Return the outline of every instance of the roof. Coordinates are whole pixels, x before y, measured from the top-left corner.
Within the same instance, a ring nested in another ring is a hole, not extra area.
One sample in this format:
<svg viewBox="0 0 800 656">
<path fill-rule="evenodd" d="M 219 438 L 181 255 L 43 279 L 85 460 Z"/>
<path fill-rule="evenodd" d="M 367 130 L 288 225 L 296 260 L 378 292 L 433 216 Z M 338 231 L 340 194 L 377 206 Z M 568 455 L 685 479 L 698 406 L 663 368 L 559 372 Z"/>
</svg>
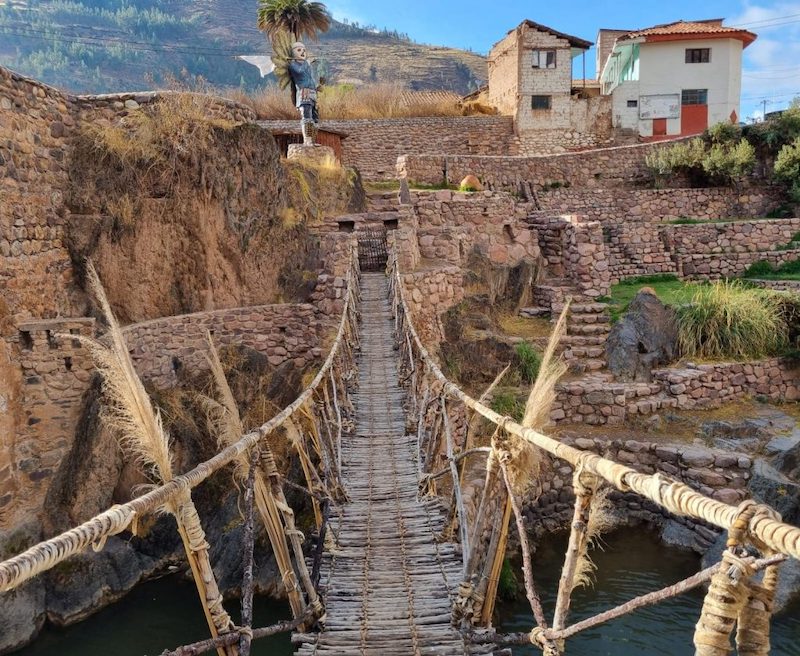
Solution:
<svg viewBox="0 0 800 656">
<path fill-rule="evenodd" d="M 643 38 L 646 42 L 657 41 L 663 41 L 682 40 L 694 38 L 734 38 L 742 40 L 745 47 L 756 39 L 757 35 L 746 30 L 733 27 L 722 26 L 722 19 L 710 19 L 701 21 L 687 21 L 681 20 L 676 22 L 658 25 L 648 28 L 630 32 L 618 38 L 618 41 L 623 41 Z"/>
<path fill-rule="evenodd" d="M 535 22 L 528 19 L 526 19 L 515 28 L 506 34 L 510 34 L 521 27 L 524 26 L 540 31 L 545 32 L 568 41 L 572 47 L 582 49 L 589 49 L 594 43 L 575 36 L 564 33 L 544 25 Z"/>
</svg>

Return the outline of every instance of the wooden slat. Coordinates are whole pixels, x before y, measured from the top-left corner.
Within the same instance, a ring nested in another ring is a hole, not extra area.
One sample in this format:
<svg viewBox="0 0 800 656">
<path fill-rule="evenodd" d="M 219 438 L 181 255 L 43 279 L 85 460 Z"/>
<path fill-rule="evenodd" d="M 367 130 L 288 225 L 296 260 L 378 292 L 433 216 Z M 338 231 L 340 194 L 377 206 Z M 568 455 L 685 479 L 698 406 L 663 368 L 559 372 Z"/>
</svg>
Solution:
<svg viewBox="0 0 800 656">
<path fill-rule="evenodd" d="M 363 273 L 362 278 L 361 352 L 358 361 L 358 391 L 353 395 L 356 409 L 356 430 L 342 439 L 342 477 L 351 502 L 332 512 L 333 533 L 338 536 L 338 544 L 323 556 L 321 586 L 326 609 L 325 628 L 320 634 L 296 634 L 293 639 L 299 656 L 333 654 L 382 656 L 492 654 L 491 646 L 470 646 L 451 625 L 451 608 L 463 570 L 459 545 L 437 543 L 433 536 L 442 530 L 446 512 L 435 498 L 417 499 L 417 435 L 405 435 L 404 391 L 400 388 L 387 281 L 384 273 Z"/>
</svg>

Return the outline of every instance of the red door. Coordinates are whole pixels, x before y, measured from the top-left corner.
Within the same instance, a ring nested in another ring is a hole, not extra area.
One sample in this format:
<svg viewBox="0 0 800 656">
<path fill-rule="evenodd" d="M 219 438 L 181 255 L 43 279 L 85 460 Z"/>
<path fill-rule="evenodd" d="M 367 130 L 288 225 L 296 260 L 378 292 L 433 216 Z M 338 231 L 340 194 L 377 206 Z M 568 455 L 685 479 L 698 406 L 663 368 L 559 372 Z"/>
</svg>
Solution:
<svg viewBox="0 0 800 656">
<path fill-rule="evenodd" d="M 690 104 L 681 106 L 681 135 L 701 134 L 708 126 L 708 104 Z"/>
<path fill-rule="evenodd" d="M 653 136 L 667 136 L 667 118 L 658 118 L 653 120 L 652 131 Z"/>
</svg>

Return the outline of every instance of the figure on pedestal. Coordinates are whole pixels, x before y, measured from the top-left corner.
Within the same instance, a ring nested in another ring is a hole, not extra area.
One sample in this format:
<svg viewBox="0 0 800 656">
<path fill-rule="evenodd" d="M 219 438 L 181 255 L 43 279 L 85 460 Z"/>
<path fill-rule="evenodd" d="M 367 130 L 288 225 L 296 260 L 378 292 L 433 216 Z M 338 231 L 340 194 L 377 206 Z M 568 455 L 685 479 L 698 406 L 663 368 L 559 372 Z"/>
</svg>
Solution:
<svg viewBox="0 0 800 656">
<path fill-rule="evenodd" d="M 289 73 L 297 91 L 296 104 L 301 116 L 301 123 L 304 145 L 314 145 L 318 127 L 319 117 L 317 106 L 317 90 L 318 84 L 311 65 L 307 58 L 306 46 L 301 42 L 294 42 L 292 46 L 292 58 L 289 62 L 288 67 Z"/>
</svg>

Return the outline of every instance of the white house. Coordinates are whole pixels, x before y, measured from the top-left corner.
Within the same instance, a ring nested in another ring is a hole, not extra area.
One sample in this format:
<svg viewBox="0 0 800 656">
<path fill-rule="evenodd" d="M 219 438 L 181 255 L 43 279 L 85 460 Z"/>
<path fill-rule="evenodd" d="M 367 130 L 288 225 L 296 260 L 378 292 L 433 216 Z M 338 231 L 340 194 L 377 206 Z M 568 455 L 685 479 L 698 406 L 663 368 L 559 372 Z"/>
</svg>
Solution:
<svg viewBox="0 0 800 656">
<path fill-rule="evenodd" d="M 756 35 L 746 30 L 722 26 L 723 18 L 691 22 L 680 21 L 635 31 L 601 30 L 598 35 L 598 72 L 603 94 L 612 96 L 612 119 L 614 127 L 635 130 L 642 137 L 659 137 L 698 134 L 711 125 L 724 121 L 739 122 L 742 62 L 742 50 L 756 39 Z"/>
</svg>

